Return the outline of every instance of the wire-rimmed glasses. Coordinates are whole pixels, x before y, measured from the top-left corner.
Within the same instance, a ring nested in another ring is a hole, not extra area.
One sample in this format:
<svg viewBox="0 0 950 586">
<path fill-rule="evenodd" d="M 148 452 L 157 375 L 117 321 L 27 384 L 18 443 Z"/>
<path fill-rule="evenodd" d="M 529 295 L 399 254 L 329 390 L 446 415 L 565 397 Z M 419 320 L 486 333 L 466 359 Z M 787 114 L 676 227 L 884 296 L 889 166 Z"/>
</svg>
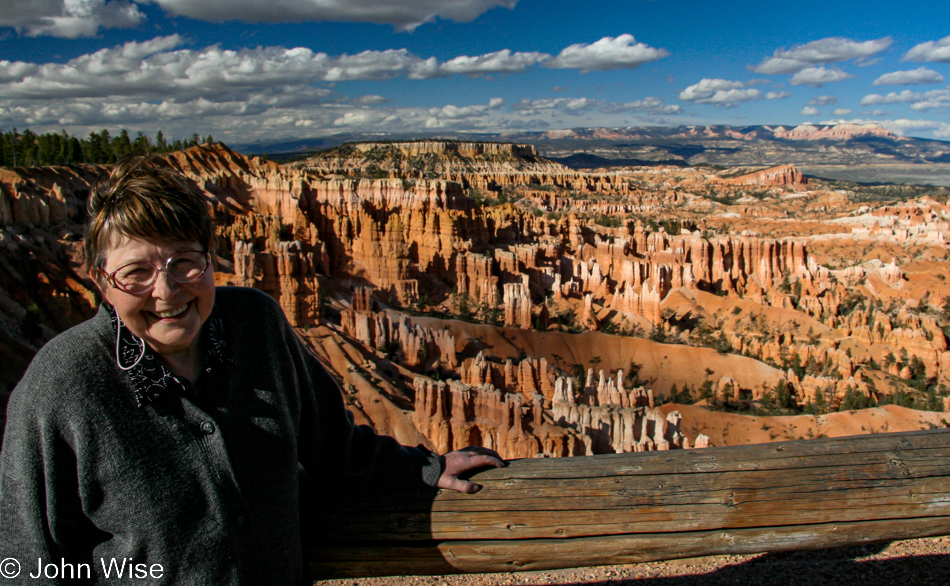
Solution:
<svg viewBox="0 0 950 586">
<path fill-rule="evenodd" d="M 157 280 L 159 272 L 165 271 L 166 277 L 178 283 L 183 284 L 191 283 L 201 278 L 211 265 L 211 258 L 209 252 L 199 251 L 183 251 L 166 258 L 162 266 L 157 266 L 147 262 L 136 262 L 125 265 L 110 273 L 106 273 L 100 266 L 99 271 L 114 288 L 133 295 L 140 295 L 151 291 Z"/>
</svg>

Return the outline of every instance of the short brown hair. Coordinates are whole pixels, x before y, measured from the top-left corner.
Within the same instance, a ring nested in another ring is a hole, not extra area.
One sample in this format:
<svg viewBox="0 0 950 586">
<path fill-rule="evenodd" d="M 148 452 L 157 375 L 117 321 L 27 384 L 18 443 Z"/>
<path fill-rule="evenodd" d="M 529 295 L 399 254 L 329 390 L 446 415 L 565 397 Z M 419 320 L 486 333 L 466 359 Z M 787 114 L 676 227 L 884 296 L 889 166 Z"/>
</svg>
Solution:
<svg viewBox="0 0 950 586">
<path fill-rule="evenodd" d="M 132 155 L 121 158 L 109 172 L 100 176 L 91 192 L 87 207 L 88 214 L 84 234 L 84 248 L 87 271 L 104 265 L 106 253 L 116 235 L 162 241 L 182 240 L 198 243 L 207 251 L 210 247 L 213 236 L 213 227 L 206 199 L 185 177 L 156 158 Z"/>
</svg>

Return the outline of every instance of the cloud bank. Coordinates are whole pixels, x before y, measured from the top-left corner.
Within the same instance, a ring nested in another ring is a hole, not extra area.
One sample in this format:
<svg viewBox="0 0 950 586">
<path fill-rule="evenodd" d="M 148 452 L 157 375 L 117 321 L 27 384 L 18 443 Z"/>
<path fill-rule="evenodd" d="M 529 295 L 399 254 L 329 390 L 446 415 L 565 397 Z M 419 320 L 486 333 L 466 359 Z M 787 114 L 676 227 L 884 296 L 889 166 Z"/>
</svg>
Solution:
<svg viewBox="0 0 950 586">
<path fill-rule="evenodd" d="M 22 34 L 29 36 L 50 36 L 76 39 L 75 38 L 95 36 L 100 29 L 135 27 L 145 21 L 145 15 L 131 2 L 95 0 L 5 0 L 0 16 L 0 27 L 12 27 Z"/>
<path fill-rule="evenodd" d="M 904 90 L 900 92 L 892 92 L 885 95 L 877 94 L 871 94 L 864 96 L 860 102 L 862 106 L 901 103 L 909 103 L 911 109 L 918 111 L 926 111 L 932 109 L 950 107 L 950 88 L 942 90 L 933 90 L 921 93 L 908 90 Z"/>
<path fill-rule="evenodd" d="M 559 116 L 596 112 L 619 116 L 629 113 L 654 117 L 679 114 L 682 108 L 651 97 L 618 104 L 584 97 L 516 103 L 501 114 L 505 99 L 495 98 L 485 105 L 448 105 L 437 108 L 390 108 L 384 95 L 344 96 L 337 93 L 337 85 L 350 81 L 421 80 L 459 75 L 517 74 L 556 58 L 545 53 L 504 50 L 473 56 L 460 56 L 441 62 L 434 57 L 423 58 L 403 48 L 333 56 L 307 48 L 262 47 L 231 50 L 215 45 L 193 50 L 181 35 L 171 35 L 107 48 L 60 63 L 35 63 L 0 60 L 0 126 L 81 127 L 138 125 L 144 129 L 160 127 L 171 133 L 199 125 L 213 129 L 217 137 L 284 136 L 297 132 L 385 129 L 451 128 L 471 130 L 542 127 Z M 656 56 L 631 39 L 606 37 L 600 42 L 585 46 L 602 48 L 571 53 L 577 61 L 561 60 L 560 67 L 607 68 L 627 66 Z"/>
<path fill-rule="evenodd" d="M 519 0 L 271 0 L 264 2 L 253 0 L 5 0 L 0 20 L 0 26 L 14 27 L 23 34 L 34 36 L 44 35 L 71 38 L 95 36 L 102 29 L 135 27 L 147 19 L 136 4 L 158 4 L 167 14 L 212 22 L 237 21 L 255 23 L 337 21 L 342 22 L 365 22 L 391 25 L 401 31 L 411 31 L 423 24 L 440 18 L 460 22 L 467 22 L 496 7 L 514 8 Z"/>
<path fill-rule="evenodd" d="M 363 22 L 393 25 L 397 30 L 410 31 L 425 23 L 441 18 L 459 22 L 469 22 L 491 9 L 497 7 L 514 8 L 519 0 L 279 0 L 270 0 L 263 2 L 256 0 L 152 0 L 170 14 L 184 16 L 195 19 L 215 22 L 235 20 L 247 22 L 301 22 L 324 21 Z"/>
<path fill-rule="evenodd" d="M 9 99 L 49 99 L 115 97 L 151 99 L 190 99 L 208 95 L 236 96 L 236 92 L 294 85 L 402 78 L 418 80 L 455 75 L 518 74 L 532 66 L 553 61 L 556 67 L 587 70 L 635 66 L 644 59 L 658 58 L 660 52 L 626 40 L 607 37 L 591 45 L 571 45 L 556 58 L 541 52 L 512 52 L 508 49 L 477 56 L 460 56 L 441 63 L 435 57 L 421 58 L 402 48 L 332 56 L 306 48 L 260 47 L 251 49 L 227 50 L 216 45 L 197 50 L 183 48 L 185 39 L 177 34 L 141 42 L 132 42 L 80 56 L 62 64 L 0 61 L 0 96 Z M 600 47 L 591 50 L 576 47 Z"/>
</svg>

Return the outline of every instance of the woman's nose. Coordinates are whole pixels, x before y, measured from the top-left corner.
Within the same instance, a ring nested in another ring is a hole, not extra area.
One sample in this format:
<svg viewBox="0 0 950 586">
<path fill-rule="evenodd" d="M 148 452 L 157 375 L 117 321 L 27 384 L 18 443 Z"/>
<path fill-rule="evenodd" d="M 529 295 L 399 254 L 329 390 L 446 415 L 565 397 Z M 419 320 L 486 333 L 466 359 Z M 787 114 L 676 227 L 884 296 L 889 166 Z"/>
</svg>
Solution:
<svg viewBox="0 0 950 586">
<path fill-rule="evenodd" d="M 164 299 L 169 297 L 176 292 L 180 285 L 179 283 L 169 276 L 167 271 L 163 268 L 157 272 L 155 281 L 152 292 L 153 296 Z"/>
</svg>

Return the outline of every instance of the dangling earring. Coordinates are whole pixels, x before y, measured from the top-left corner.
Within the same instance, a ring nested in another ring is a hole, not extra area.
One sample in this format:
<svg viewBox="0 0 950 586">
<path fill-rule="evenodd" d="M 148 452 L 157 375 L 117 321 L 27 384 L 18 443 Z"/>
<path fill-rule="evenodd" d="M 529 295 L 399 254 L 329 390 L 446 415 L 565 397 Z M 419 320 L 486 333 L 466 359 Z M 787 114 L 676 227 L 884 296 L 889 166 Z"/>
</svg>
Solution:
<svg viewBox="0 0 950 586">
<path fill-rule="evenodd" d="M 116 363 L 120 369 L 126 371 L 131 369 L 138 365 L 145 355 L 146 346 L 144 340 L 130 333 L 132 337 L 139 345 L 139 354 L 132 364 L 128 366 L 124 366 L 121 359 L 120 345 L 121 341 L 121 335 L 122 321 L 116 314 Z"/>
</svg>

